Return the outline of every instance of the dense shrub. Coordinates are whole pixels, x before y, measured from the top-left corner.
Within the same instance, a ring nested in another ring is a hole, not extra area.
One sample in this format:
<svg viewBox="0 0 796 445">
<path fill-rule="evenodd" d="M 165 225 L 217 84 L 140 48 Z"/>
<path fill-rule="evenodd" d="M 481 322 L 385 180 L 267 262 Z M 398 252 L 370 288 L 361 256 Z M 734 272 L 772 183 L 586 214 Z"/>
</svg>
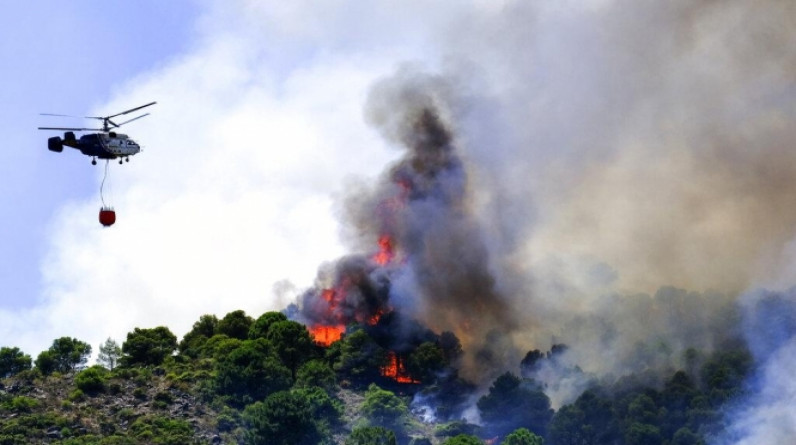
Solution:
<svg viewBox="0 0 796 445">
<path fill-rule="evenodd" d="M 96 365 L 79 372 L 75 377 L 75 385 L 85 393 L 90 393 L 102 391 L 105 389 L 105 383 L 107 379 L 108 370 L 101 366 Z"/>
<path fill-rule="evenodd" d="M 396 445 L 397 443 L 395 433 L 383 427 L 360 427 L 354 429 L 345 442 L 345 445 Z"/>
</svg>

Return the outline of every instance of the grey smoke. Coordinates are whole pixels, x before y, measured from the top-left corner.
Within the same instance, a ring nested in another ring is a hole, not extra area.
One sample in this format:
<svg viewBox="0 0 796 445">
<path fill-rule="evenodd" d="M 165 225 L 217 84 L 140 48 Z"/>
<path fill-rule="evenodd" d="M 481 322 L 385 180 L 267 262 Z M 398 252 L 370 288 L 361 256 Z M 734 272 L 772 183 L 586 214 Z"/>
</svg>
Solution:
<svg viewBox="0 0 796 445">
<path fill-rule="evenodd" d="M 566 342 L 570 347 L 561 360 L 581 368 L 585 380 L 650 371 L 661 374 L 688 365 L 683 356 L 688 347 L 708 352 L 751 328 L 738 322 L 745 309 L 736 305 L 737 296 L 753 286 L 786 287 L 794 284 L 796 209 L 796 124 L 796 4 L 788 0 L 742 1 L 604 1 L 587 2 L 509 1 L 492 10 L 460 15 L 439 33 L 446 58 L 437 68 L 404 67 L 374 86 L 366 107 L 366 120 L 405 155 L 374 185 L 355 185 L 345 203 L 345 237 L 355 252 L 371 252 L 382 232 L 397 238 L 398 256 L 410 261 L 391 274 L 390 303 L 407 311 L 436 330 L 452 330 L 463 339 L 474 374 L 497 368 L 515 369 L 525 351 Z M 576 378 L 555 388 L 555 404 L 571 402 L 584 380 Z M 782 347 L 771 357 L 783 357 L 766 363 L 788 363 L 793 349 Z M 785 383 L 773 372 L 763 388 L 776 388 Z M 392 200 L 407 199 L 407 205 L 390 206 Z"/>
</svg>

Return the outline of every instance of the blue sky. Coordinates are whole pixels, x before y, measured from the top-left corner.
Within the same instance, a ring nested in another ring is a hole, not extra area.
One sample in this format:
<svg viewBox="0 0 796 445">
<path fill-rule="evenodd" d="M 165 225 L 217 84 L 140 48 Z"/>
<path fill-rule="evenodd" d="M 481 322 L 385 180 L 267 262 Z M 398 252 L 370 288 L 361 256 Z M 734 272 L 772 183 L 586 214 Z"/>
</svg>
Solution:
<svg viewBox="0 0 796 445">
<path fill-rule="evenodd" d="M 0 55 L 5 61 L 2 73 L 2 126 L 8 149 L 0 153 L 2 247 L 0 262 L 0 343 L 19 346 L 34 356 L 58 336 L 69 335 L 96 343 L 109 336 L 122 340 L 133 327 L 168 325 L 179 337 L 202 314 L 244 309 L 254 314 L 285 307 L 300 289 L 311 285 L 319 265 L 342 254 L 338 209 L 346 181 L 375 176 L 394 155 L 363 122 L 362 106 L 370 84 L 393 70 L 398 60 L 423 58 L 422 37 L 396 39 L 395 23 L 380 28 L 349 15 L 339 4 L 316 8 L 276 3 L 187 1 L 119 3 L 88 1 L 67 5 L 57 2 L 34 2 L 9 6 L 8 17 L 15 17 L 1 31 Z M 104 197 L 117 209 L 117 225 L 105 230 L 97 222 L 102 165 L 94 166 L 74 149 L 55 154 L 46 149 L 46 139 L 58 133 L 36 130 L 37 126 L 93 126 L 94 121 L 40 116 L 42 112 L 78 115 L 107 115 L 155 100 L 150 116 L 124 128 L 145 150 L 122 167 L 112 163 Z M 376 7 L 357 5 L 364 14 L 390 19 Z M 350 161 L 351 147 L 371 147 Z M 359 32 L 369 33 L 374 39 L 362 42 Z"/>
<path fill-rule="evenodd" d="M 3 60 L 0 121 L 7 148 L 0 153 L 0 173 L 3 183 L 0 193 L 0 208 L 3 212 L 0 233 L 0 243 L 3 247 L 0 259 L 0 298 L 4 307 L 32 306 L 39 299 L 42 288 L 40 268 L 54 214 L 63 203 L 71 200 L 92 199 L 98 190 L 95 171 L 84 158 L 68 150 L 59 156 L 46 150 L 46 138 L 55 134 L 35 130 L 39 126 L 86 126 L 88 121 L 42 117 L 37 113 L 46 112 L 78 115 L 115 112 L 99 108 L 126 79 L 166 63 L 173 57 L 189 48 L 195 35 L 199 4 L 189 1 L 162 2 L 145 0 L 137 3 L 88 1 L 69 3 L 51 1 L 14 3 L 6 6 L 8 19 L 0 31 L 0 56 Z"/>
</svg>

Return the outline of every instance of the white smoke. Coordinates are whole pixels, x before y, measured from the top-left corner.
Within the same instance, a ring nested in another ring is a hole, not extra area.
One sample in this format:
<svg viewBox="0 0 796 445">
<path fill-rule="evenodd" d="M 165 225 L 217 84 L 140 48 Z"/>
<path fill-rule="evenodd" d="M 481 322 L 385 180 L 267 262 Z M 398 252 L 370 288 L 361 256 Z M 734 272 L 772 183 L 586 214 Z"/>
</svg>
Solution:
<svg viewBox="0 0 796 445">
<path fill-rule="evenodd" d="M 770 444 L 789 443 L 796 435 L 796 383 L 792 377 L 796 361 L 796 288 L 785 292 L 757 291 L 748 293 L 741 300 L 743 309 L 746 338 L 757 363 L 756 370 L 748 384 L 747 395 L 736 401 L 737 405 L 731 414 L 732 423 L 728 431 L 715 441 L 721 444 Z"/>
</svg>

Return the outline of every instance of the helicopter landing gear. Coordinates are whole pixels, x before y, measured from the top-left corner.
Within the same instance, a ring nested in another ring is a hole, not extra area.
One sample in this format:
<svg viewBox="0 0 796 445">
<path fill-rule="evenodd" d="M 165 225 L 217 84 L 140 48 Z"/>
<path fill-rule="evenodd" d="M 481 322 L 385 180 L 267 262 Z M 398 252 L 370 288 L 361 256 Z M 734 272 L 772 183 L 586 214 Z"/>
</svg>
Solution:
<svg viewBox="0 0 796 445">
<path fill-rule="evenodd" d="M 124 161 L 129 163 L 129 157 L 126 157 L 125 159 L 126 160 Z"/>
<path fill-rule="evenodd" d="M 92 165 L 96 165 L 97 163 L 96 158 L 92 158 L 92 162 L 91 163 Z"/>
<path fill-rule="evenodd" d="M 120 165 L 123 164 L 123 159 L 120 159 L 119 162 Z"/>
</svg>

